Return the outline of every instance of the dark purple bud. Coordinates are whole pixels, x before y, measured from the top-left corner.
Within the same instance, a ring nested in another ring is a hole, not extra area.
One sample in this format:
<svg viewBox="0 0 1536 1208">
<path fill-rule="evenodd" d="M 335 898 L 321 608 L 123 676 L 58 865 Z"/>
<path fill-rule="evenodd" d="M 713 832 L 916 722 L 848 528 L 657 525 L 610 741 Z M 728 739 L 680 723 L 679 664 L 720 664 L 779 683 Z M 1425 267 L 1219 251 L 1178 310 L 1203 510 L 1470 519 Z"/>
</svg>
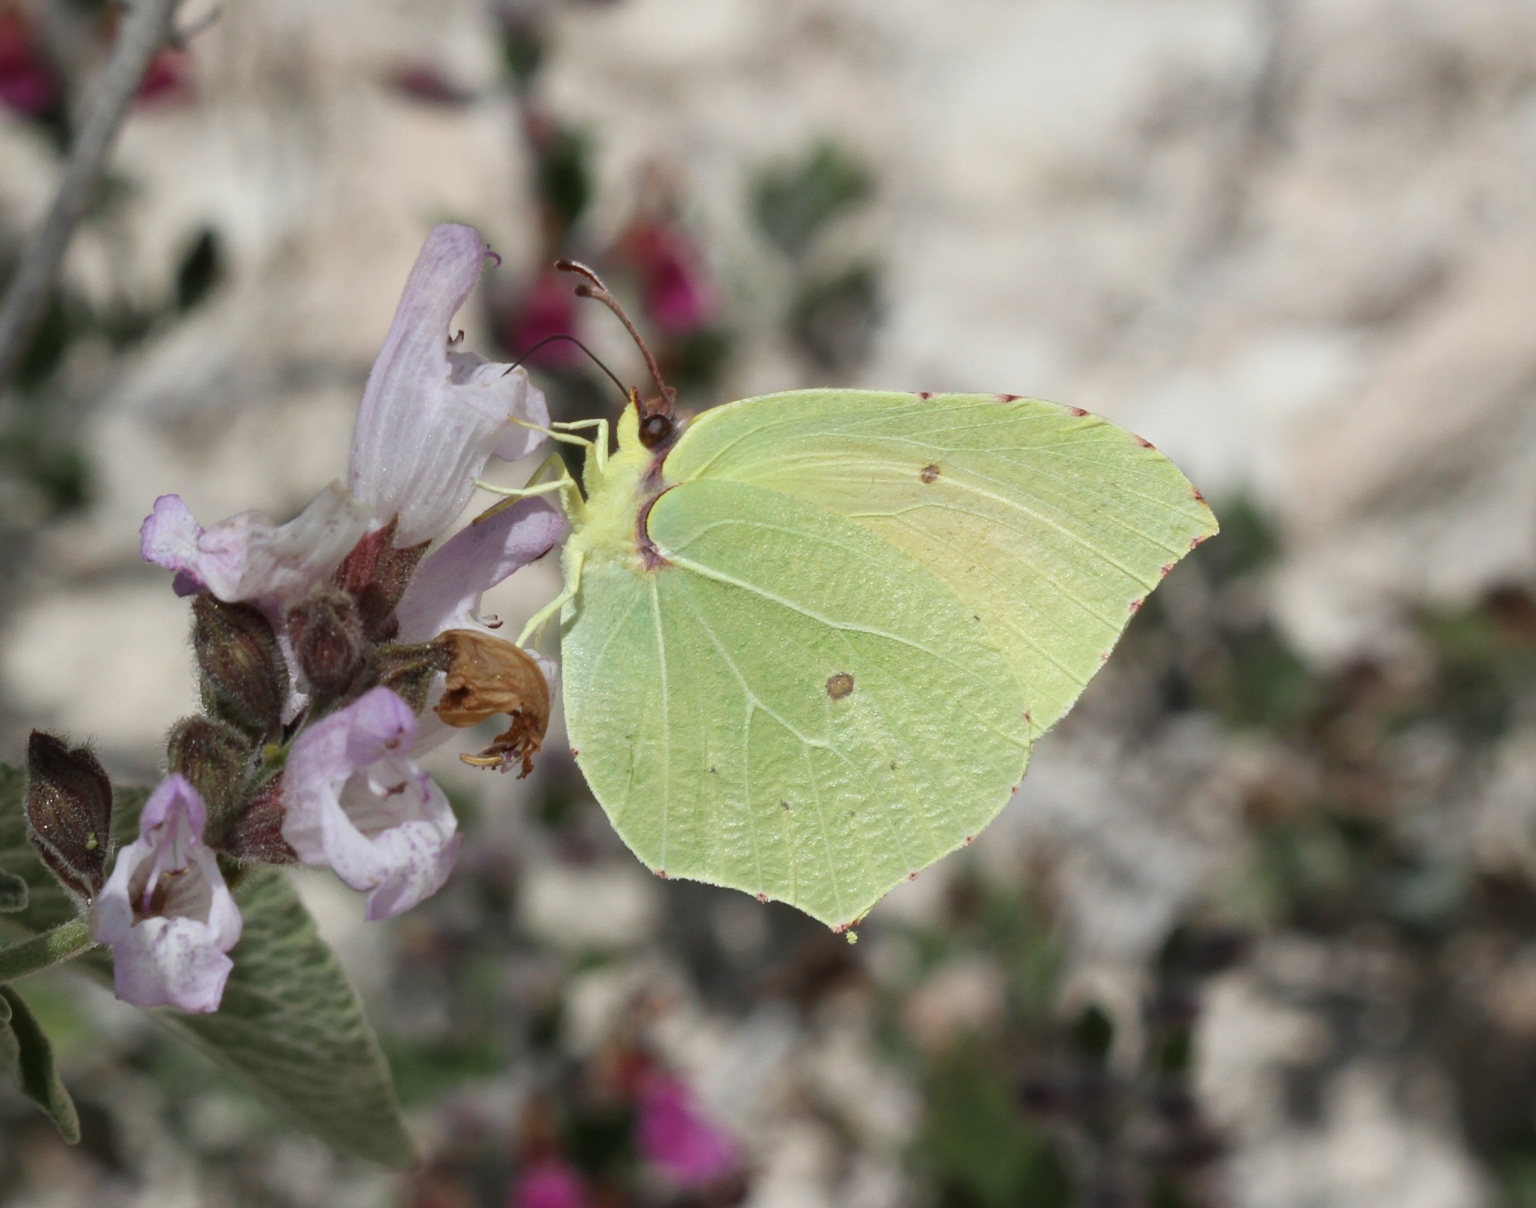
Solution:
<svg viewBox="0 0 1536 1208">
<path fill-rule="evenodd" d="M 283 810 L 283 777 L 280 773 L 262 784 L 243 806 L 228 828 L 222 844 L 223 850 L 238 860 L 271 864 L 290 864 L 298 861 L 295 852 L 282 836 Z"/>
<path fill-rule="evenodd" d="M 172 729 L 168 741 L 167 762 L 168 772 L 180 774 L 188 780 L 205 802 L 209 812 L 208 832 L 211 840 L 222 831 L 234 808 L 242 799 L 244 785 L 250 771 L 253 746 L 246 736 L 232 726 L 203 716 L 194 716 L 182 720 Z"/>
<path fill-rule="evenodd" d="M 453 652 L 440 642 L 419 644 L 386 646 L 376 652 L 377 683 L 395 692 L 417 715 L 425 708 L 434 675 L 446 672 L 453 662 Z"/>
<path fill-rule="evenodd" d="M 313 693 L 319 698 L 336 698 L 345 693 L 364 666 L 367 646 L 358 605 L 352 596 L 342 591 L 321 589 L 291 609 L 287 617 L 288 634 L 296 659 Z"/>
<path fill-rule="evenodd" d="M 399 630 L 395 610 L 430 542 L 398 550 L 392 543 L 398 524 L 392 519 L 387 526 L 364 537 L 348 555 L 336 572 L 333 583 L 356 601 L 364 632 L 370 642 L 390 641 Z"/>
<path fill-rule="evenodd" d="M 288 693 L 287 667 L 273 629 L 261 612 L 248 604 L 227 604 L 208 593 L 199 593 L 193 600 L 193 645 L 201 674 L 204 702 L 207 710 L 259 740 L 277 732 Z"/>
<path fill-rule="evenodd" d="M 49 868 L 65 887 L 82 900 L 91 900 L 105 882 L 112 809 L 112 789 L 108 776 L 88 747 L 71 748 L 61 739 L 40 731 L 33 731 L 28 742 L 28 783 L 25 802 L 29 839 Z"/>
</svg>

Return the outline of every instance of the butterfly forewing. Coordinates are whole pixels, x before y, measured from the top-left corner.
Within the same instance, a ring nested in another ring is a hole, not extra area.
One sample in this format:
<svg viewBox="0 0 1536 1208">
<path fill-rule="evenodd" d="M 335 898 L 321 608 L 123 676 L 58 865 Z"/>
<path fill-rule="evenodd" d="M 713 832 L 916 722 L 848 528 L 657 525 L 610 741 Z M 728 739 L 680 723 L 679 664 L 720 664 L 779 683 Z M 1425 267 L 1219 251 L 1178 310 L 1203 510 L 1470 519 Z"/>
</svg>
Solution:
<svg viewBox="0 0 1536 1208">
<path fill-rule="evenodd" d="M 929 570 L 987 628 L 1022 685 L 1030 712 L 1029 734 L 1039 734 L 1063 715 L 1101 664 L 1136 608 L 1172 564 L 1217 527 L 1202 498 L 1173 464 L 1143 441 L 1102 419 L 1046 402 L 989 395 L 916 395 L 815 389 L 744 400 L 700 415 L 666 460 L 666 478 L 675 482 L 733 481 L 764 487 L 840 514 Z"/>
<path fill-rule="evenodd" d="M 895 884 L 966 841 L 997 814 L 1023 773 L 1028 755 L 1024 692 L 986 627 L 943 581 L 896 546 L 842 515 L 766 487 L 711 478 L 668 489 L 648 513 L 647 530 L 665 564 L 650 570 L 621 559 L 598 560 L 586 570 L 580 596 L 567 613 L 564 636 L 568 729 L 585 775 L 625 841 L 654 869 L 788 901 L 833 926 L 853 922 Z"/>
</svg>

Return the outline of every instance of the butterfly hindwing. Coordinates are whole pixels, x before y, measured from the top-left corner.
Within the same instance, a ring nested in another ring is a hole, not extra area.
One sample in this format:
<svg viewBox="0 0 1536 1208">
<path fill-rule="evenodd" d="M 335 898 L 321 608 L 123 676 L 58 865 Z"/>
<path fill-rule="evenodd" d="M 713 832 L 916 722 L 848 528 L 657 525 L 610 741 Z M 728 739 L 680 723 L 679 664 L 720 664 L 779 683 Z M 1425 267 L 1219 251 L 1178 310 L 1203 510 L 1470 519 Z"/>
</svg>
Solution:
<svg viewBox="0 0 1536 1208">
<path fill-rule="evenodd" d="M 854 921 L 895 884 L 965 842 L 996 815 L 1023 774 L 1029 751 L 1022 688 L 985 627 L 942 581 L 900 550 L 844 516 L 762 486 L 714 479 L 675 486 L 655 500 L 646 528 L 664 564 L 648 570 L 618 559 L 591 564 L 563 627 L 568 730 L 584 773 L 624 839 L 652 868 L 789 902 L 833 926 Z"/>
</svg>

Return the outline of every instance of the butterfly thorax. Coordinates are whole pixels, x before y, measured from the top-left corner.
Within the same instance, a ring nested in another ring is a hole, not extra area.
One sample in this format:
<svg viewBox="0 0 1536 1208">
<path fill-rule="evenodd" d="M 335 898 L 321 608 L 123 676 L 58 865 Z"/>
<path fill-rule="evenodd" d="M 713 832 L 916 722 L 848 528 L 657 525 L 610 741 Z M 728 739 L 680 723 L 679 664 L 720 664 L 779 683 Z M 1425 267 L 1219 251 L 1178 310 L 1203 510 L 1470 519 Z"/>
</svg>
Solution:
<svg viewBox="0 0 1536 1208">
<path fill-rule="evenodd" d="M 570 517 L 573 533 L 566 546 L 568 559 L 576 551 L 589 561 L 619 560 L 650 569 L 641 523 L 642 511 L 665 487 L 657 471 L 658 455 L 641 444 L 635 408 L 626 407 L 616 424 L 618 447 L 601 471 L 591 457 L 582 479 L 587 493 L 584 518 Z"/>
</svg>

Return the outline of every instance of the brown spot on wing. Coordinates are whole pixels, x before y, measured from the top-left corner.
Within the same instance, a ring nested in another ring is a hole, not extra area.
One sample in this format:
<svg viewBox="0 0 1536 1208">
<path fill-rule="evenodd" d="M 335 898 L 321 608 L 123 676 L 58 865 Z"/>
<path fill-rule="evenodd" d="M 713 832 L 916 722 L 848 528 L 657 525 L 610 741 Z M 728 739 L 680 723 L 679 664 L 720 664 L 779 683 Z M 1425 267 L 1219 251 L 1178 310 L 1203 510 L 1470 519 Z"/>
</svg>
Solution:
<svg viewBox="0 0 1536 1208">
<path fill-rule="evenodd" d="M 916 393 L 916 397 L 920 400 L 927 401 L 934 397 L 932 392 L 921 391 Z"/>
<path fill-rule="evenodd" d="M 1000 394 L 995 395 L 1000 403 L 1010 403 L 1018 400 L 1021 396 L 1010 394 Z"/>
<path fill-rule="evenodd" d="M 1143 437 L 1136 434 L 1134 438 L 1141 447 L 1148 449 L 1154 449 L 1155 447 L 1152 443 Z"/>
<path fill-rule="evenodd" d="M 852 676 L 845 672 L 838 672 L 829 678 L 826 683 L 826 691 L 829 697 L 835 700 L 841 700 L 850 695 L 854 689 L 854 681 Z"/>
<path fill-rule="evenodd" d="M 919 475 L 922 482 L 926 484 L 931 484 L 941 475 L 940 467 L 936 464 L 929 464 L 922 468 Z"/>
<path fill-rule="evenodd" d="M 1088 415 L 1088 412 L 1084 409 L 1073 406 L 1070 406 L 1066 409 L 1075 417 L 1084 417 Z"/>
</svg>

